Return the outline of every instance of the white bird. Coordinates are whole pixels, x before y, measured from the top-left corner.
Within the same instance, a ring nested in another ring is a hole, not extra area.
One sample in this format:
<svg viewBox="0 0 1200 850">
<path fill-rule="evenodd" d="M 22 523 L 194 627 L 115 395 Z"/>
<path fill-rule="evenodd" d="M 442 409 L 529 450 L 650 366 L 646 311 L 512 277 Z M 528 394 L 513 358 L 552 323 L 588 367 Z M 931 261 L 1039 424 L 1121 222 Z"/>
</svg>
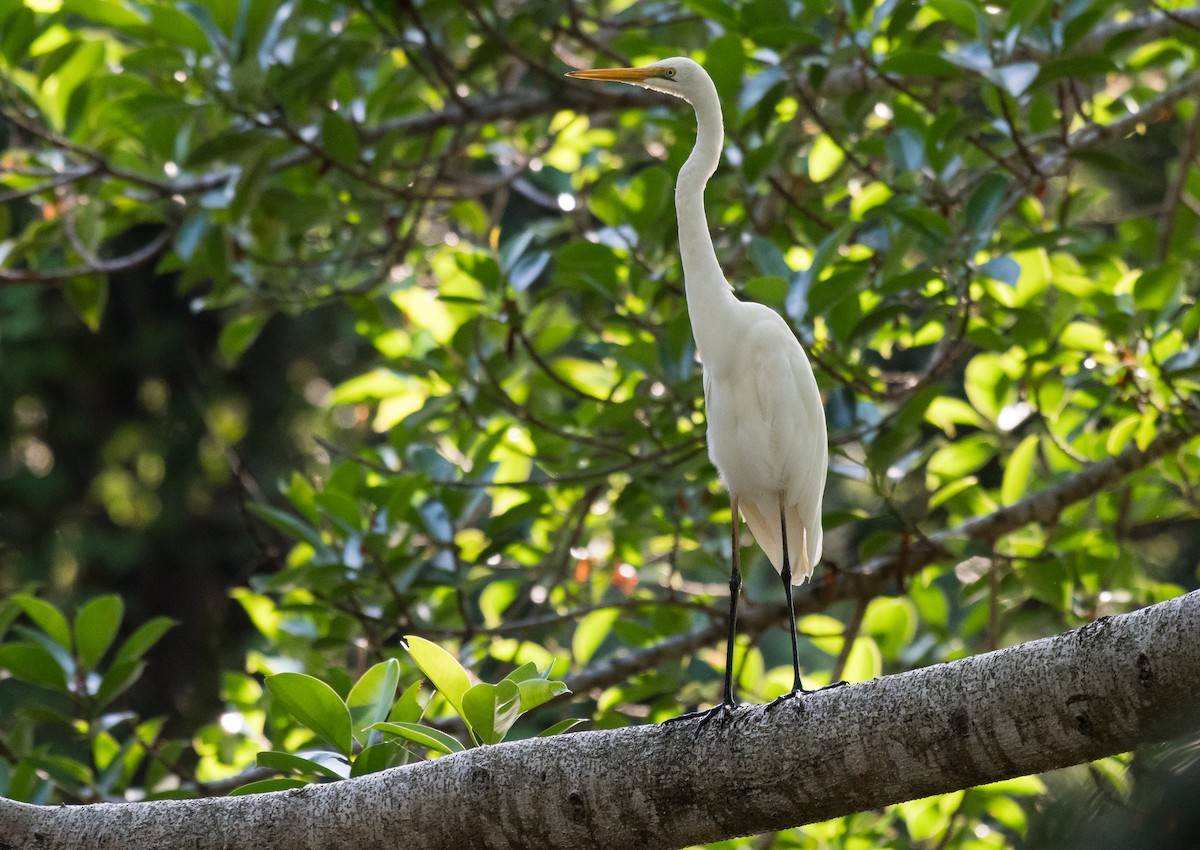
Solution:
<svg viewBox="0 0 1200 850">
<path fill-rule="evenodd" d="M 693 106 L 697 121 L 696 145 L 679 172 L 676 189 L 676 207 L 688 313 L 703 370 L 708 452 L 731 497 L 733 550 L 729 628 L 723 702 L 712 710 L 733 708 L 732 664 L 737 604 L 740 590 L 739 512 L 783 580 L 791 621 L 794 679 L 793 695 L 805 693 L 801 682 L 791 586 L 808 579 L 822 554 L 822 500 L 828 465 L 827 427 L 821 398 L 809 360 L 787 322 L 769 306 L 738 300 L 720 268 L 707 225 L 704 203 L 704 188 L 719 164 L 723 142 L 723 124 L 719 97 L 710 76 L 695 62 L 682 56 L 635 68 L 582 70 L 567 74 L 571 77 L 627 83 L 682 98 Z"/>
</svg>

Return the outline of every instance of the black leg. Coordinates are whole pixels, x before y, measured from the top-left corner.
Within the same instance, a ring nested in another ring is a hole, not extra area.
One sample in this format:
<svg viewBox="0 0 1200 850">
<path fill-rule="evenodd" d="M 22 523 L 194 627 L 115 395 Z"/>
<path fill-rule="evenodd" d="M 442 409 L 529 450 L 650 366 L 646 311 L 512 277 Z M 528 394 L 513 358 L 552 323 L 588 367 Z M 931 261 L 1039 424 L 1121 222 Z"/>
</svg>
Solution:
<svg viewBox="0 0 1200 850">
<path fill-rule="evenodd" d="M 783 549 L 783 564 L 781 570 L 781 576 L 784 587 L 787 607 L 789 615 L 794 677 L 793 690 L 777 698 L 768 705 L 774 706 L 781 701 L 814 692 L 803 688 L 800 672 L 798 653 L 798 633 L 792 595 L 792 576 L 788 546 L 786 517 L 781 499 L 780 508 L 781 537 Z M 840 681 L 817 690 L 823 690 L 847 685 L 846 681 Z"/>
<path fill-rule="evenodd" d="M 664 722 L 669 723 L 696 718 L 702 719 L 696 733 L 713 718 L 722 719 L 731 715 L 736 706 L 733 684 L 734 647 L 736 636 L 736 616 L 742 581 L 740 566 L 740 536 L 738 500 L 736 496 L 731 496 L 732 518 L 731 522 L 732 534 L 732 567 L 729 585 L 730 595 L 730 604 L 728 622 L 726 667 L 722 702 L 710 709 L 681 715 Z"/>
<path fill-rule="evenodd" d="M 734 648 L 736 637 L 736 617 L 742 579 L 740 568 L 740 544 L 738 505 L 737 497 L 733 496 L 731 501 L 732 511 L 732 569 L 729 583 L 730 603 L 728 625 L 726 667 L 724 685 L 723 704 L 731 708 L 737 705 L 734 698 L 733 681 Z"/>
<path fill-rule="evenodd" d="M 781 574 L 789 617 L 794 679 L 793 688 L 793 693 L 804 693 L 800 672 L 798 652 L 798 637 L 792 593 L 792 575 L 788 544 L 786 518 L 781 500 L 780 509 L 781 537 L 783 553 L 783 562 Z"/>
</svg>

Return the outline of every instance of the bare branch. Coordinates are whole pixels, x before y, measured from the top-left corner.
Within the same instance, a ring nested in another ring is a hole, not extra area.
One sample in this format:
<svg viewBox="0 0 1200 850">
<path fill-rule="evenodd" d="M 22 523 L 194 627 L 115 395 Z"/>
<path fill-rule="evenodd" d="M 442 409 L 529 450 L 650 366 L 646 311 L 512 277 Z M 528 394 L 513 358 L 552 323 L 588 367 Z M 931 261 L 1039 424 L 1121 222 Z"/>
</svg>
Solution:
<svg viewBox="0 0 1200 850">
<path fill-rule="evenodd" d="M 71 278 L 92 274 L 109 274 L 126 270 L 148 261 L 167 245 L 175 230 L 165 225 L 155 238 L 133 252 L 111 259 L 98 258 L 80 251 L 85 260 L 85 265 L 42 271 L 19 270 L 0 268 L 0 286 L 22 284 L 59 284 Z M 75 244 L 76 249 L 83 246 Z"/>
</svg>

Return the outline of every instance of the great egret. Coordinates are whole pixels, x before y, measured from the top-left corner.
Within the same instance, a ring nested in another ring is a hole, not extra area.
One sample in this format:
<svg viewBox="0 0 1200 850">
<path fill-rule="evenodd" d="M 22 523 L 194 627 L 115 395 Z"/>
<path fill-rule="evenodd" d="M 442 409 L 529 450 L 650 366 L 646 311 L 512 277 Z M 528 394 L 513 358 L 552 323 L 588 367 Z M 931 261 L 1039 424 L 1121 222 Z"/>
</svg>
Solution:
<svg viewBox="0 0 1200 850">
<path fill-rule="evenodd" d="M 626 83 L 680 97 L 695 108 L 698 139 L 676 180 L 676 208 L 688 313 L 703 368 L 708 452 L 731 497 L 733 546 L 727 650 L 723 701 L 711 711 L 726 711 L 736 706 L 733 689 L 733 651 L 740 586 L 739 512 L 781 577 L 790 615 L 794 680 L 791 695 L 803 694 L 791 587 L 809 578 L 822 553 L 821 509 L 828 464 L 827 429 L 821 398 L 809 360 L 785 319 L 767 306 L 737 299 L 718 263 L 705 216 L 704 188 L 719 164 L 723 141 L 723 121 L 718 94 L 710 77 L 698 63 L 679 56 L 636 68 L 582 70 L 566 74 L 575 78 Z"/>
</svg>

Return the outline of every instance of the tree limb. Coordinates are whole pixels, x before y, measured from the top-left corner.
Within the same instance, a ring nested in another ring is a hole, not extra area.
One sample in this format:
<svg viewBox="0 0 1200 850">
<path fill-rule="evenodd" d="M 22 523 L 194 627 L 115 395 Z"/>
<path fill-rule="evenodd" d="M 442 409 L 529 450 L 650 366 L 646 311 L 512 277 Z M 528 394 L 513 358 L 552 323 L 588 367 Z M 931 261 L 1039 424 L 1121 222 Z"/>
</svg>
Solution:
<svg viewBox="0 0 1200 850">
<path fill-rule="evenodd" d="M 693 721 L 540 738 L 489 747 L 343 782 L 269 794 L 198 800 L 46 808 L 0 800 L 0 847 L 85 850 L 174 847 L 270 850 L 440 848 L 675 848 L 809 823 L 912 799 L 1093 760 L 1200 729 L 1200 595 L 1199 591 L 1133 613 L 1100 620 L 1074 632 L 765 707 L 742 706 L 725 723 Z"/>
</svg>

